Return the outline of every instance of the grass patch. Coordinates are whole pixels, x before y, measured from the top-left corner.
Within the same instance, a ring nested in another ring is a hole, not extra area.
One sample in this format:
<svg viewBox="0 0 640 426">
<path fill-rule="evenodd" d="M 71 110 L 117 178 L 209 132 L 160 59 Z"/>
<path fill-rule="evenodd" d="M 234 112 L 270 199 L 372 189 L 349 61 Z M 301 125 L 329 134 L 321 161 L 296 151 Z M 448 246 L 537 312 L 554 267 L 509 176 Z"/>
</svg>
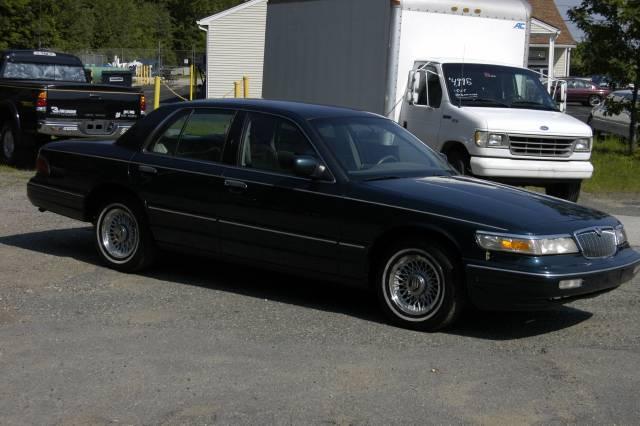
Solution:
<svg viewBox="0 0 640 426">
<path fill-rule="evenodd" d="M 28 179 L 34 175 L 34 172 L 30 170 L 21 170 L 4 164 L 0 164 L 0 188 L 3 188 L 18 184 L 25 183 Z"/>
<path fill-rule="evenodd" d="M 640 193 L 640 152 L 636 151 L 632 156 L 627 156 L 627 145 L 619 139 L 614 137 L 610 137 L 602 141 L 595 141 L 591 160 L 595 168 L 593 176 L 590 180 L 583 181 L 583 189 L 588 192 L 596 193 L 617 192 L 636 192 Z"/>
</svg>

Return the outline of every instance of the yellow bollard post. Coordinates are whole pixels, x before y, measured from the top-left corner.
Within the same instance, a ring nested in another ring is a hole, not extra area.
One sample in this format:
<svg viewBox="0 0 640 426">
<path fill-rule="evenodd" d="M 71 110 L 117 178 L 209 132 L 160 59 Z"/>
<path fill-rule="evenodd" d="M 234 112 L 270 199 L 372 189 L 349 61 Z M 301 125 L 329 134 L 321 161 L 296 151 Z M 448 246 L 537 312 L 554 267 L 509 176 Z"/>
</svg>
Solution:
<svg viewBox="0 0 640 426">
<path fill-rule="evenodd" d="M 244 98 L 249 98 L 249 79 L 247 76 L 243 76 L 243 92 Z"/>
<path fill-rule="evenodd" d="M 160 77 L 156 75 L 155 79 L 154 98 L 154 110 L 159 108 L 160 102 Z"/>
<path fill-rule="evenodd" d="M 239 98 L 241 97 L 240 84 L 241 83 L 237 82 L 238 81 L 234 82 L 234 98 Z"/>
<path fill-rule="evenodd" d="M 192 63 L 190 66 L 190 72 L 189 91 L 189 100 L 193 100 L 193 88 L 195 79 L 194 78 L 194 66 Z"/>
</svg>

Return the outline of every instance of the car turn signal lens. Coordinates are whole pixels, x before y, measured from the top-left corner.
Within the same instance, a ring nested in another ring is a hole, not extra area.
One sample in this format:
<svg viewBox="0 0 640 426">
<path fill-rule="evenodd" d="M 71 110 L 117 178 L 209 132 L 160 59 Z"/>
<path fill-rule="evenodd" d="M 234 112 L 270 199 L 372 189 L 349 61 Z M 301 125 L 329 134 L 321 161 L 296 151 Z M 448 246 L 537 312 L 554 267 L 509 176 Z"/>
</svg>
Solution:
<svg viewBox="0 0 640 426">
<path fill-rule="evenodd" d="M 510 236 L 478 232 L 476 235 L 476 240 L 479 246 L 484 249 L 490 251 L 497 251 L 526 254 L 535 255 L 547 255 L 576 253 L 580 252 L 573 238 L 569 237 L 526 237 Z"/>
<path fill-rule="evenodd" d="M 38 175 L 46 176 L 50 176 L 50 167 L 48 161 L 42 155 L 38 155 L 36 162 L 35 168 Z"/>
</svg>

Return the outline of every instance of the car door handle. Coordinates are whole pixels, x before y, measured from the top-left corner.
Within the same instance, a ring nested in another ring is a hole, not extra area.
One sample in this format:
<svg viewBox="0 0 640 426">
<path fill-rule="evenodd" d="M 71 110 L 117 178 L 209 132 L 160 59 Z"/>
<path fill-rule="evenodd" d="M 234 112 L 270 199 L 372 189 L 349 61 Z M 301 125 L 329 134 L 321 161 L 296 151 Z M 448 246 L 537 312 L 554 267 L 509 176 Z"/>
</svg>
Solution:
<svg viewBox="0 0 640 426">
<path fill-rule="evenodd" d="M 158 173 L 158 171 L 156 168 L 149 166 L 143 165 L 139 165 L 138 169 L 139 169 L 140 172 L 148 174 L 154 174 L 154 175 Z"/>
<path fill-rule="evenodd" d="M 230 189 L 230 190 L 243 191 L 247 189 L 247 184 L 243 182 L 234 180 L 225 180 L 224 182 L 224 186 Z"/>
</svg>

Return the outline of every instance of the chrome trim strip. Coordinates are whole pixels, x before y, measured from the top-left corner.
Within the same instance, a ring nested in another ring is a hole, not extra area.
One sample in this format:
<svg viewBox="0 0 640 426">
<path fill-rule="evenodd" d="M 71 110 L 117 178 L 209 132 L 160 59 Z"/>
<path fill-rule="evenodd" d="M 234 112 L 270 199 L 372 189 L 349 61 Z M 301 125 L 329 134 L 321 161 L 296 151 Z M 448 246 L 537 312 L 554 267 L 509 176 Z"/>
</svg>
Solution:
<svg viewBox="0 0 640 426">
<path fill-rule="evenodd" d="M 337 244 L 340 246 L 351 248 L 359 249 L 363 250 L 366 249 L 366 246 L 359 245 L 346 243 L 341 243 L 341 242 Z"/>
<path fill-rule="evenodd" d="M 489 228 L 506 231 L 507 229 L 477 222 L 467 220 L 434 213 L 398 206 L 396 206 L 378 202 L 370 201 L 343 196 L 325 193 L 315 192 L 297 188 L 292 189 L 296 191 L 327 196 L 337 198 L 364 203 L 386 207 L 393 208 L 416 213 L 447 219 L 470 224 L 477 225 Z"/>
<path fill-rule="evenodd" d="M 496 233 L 484 231 L 476 231 L 476 234 L 480 234 L 492 236 L 497 236 L 501 237 L 522 239 L 537 240 L 547 239 L 570 238 L 574 237 L 570 234 L 560 234 L 538 235 L 517 234 L 501 233 Z"/>
<path fill-rule="evenodd" d="M 173 214 L 200 219 L 208 221 L 216 222 L 219 220 L 215 218 L 198 215 L 183 212 L 167 209 L 150 206 L 148 206 L 148 209 L 161 212 Z"/>
<path fill-rule="evenodd" d="M 487 270 L 510 273 L 522 275 L 533 276 L 547 278 L 558 278 L 579 276 L 590 275 L 619 269 L 623 269 L 635 265 L 640 264 L 640 260 L 635 260 L 635 261 L 625 264 L 613 267 L 578 273 L 565 273 L 561 274 L 545 273 L 537 273 L 491 267 L 472 264 L 468 264 L 467 267 L 477 269 Z"/>
<path fill-rule="evenodd" d="M 298 234 L 270 229 L 257 226 L 242 224 L 235 222 L 224 220 L 219 220 L 220 223 L 241 227 L 263 231 L 283 235 L 309 240 L 315 241 L 322 242 L 335 245 L 340 244 L 336 241 L 319 238 L 302 235 Z"/>
<path fill-rule="evenodd" d="M 51 186 L 39 184 L 28 182 L 28 187 L 29 185 L 53 191 L 70 195 L 76 197 L 81 198 L 85 198 L 85 195 L 68 191 L 62 190 Z"/>
</svg>

